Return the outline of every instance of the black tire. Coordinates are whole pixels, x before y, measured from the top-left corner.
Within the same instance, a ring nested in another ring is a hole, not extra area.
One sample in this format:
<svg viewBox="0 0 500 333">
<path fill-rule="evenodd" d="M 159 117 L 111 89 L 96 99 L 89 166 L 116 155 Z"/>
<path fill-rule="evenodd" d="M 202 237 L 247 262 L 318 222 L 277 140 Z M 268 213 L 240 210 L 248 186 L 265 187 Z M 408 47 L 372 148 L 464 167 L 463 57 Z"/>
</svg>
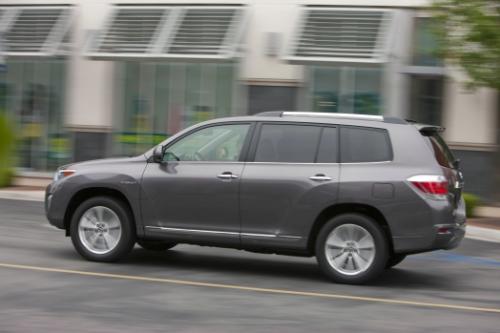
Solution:
<svg viewBox="0 0 500 333">
<path fill-rule="evenodd" d="M 389 257 L 389 258 L 386 265 L 386 269 L 389 269 L 397 265 L 403 261 L 406 257 L 406 255 L 404 254 L 394 254 Z"/>
<path fill-rule="evenodd" d="M 362 284 L 374 279 L 384 270 L 388 259 L 389 252 L 388 243 L 383 231 L 377 223 L 371 218 L 364 215 L 354 213 L 338 215 L 326 223 L 321 229 L 317 237 L 315 245 L 315 251 L 317 260 L 321 269 L 325 275 L 335 282 L 349 284 Z M 353 275 L 345 274 L 334 268 L 328 261 L 326 247 L 326 242 L 330 233 L 338 227 L 348 224 L 353 224 L 364 228 L 372 237 L 375 250 L 373 259 L 366 269 Z"/>
<path fill-rule="evenodd" d="M 177 243 L 165 241 L 157 240 L 148 240 L 138 239 L 136 243 L 144 249 L 152 251 L 165 251 L 170 249 L 176 246 L 178 244 Z"/>
<path fill-rule="evenodd" d="M 124 258 L 130 252 L 134 245 L 136 240 L 136 234 L 132 214 L 127 205 L 120 200 L 111 197 L 103 196 L 98 196 L 86 200 L 79 205 L 73 214 L 70 225 L 70 234 L 73 245 L 79 254 L 86 259 L 91 261 L 106 262 L 113 262 Z M 117 215 L 121 229 L 121 234 L 116 245 L 109 252 L 101 254 L 94 253 L 87 248 L 81 238 L 79 232 L 79 225 L 81 218 L 86 211 L 94 207 L 102 206 L 111 210 Z"/>
</svg>

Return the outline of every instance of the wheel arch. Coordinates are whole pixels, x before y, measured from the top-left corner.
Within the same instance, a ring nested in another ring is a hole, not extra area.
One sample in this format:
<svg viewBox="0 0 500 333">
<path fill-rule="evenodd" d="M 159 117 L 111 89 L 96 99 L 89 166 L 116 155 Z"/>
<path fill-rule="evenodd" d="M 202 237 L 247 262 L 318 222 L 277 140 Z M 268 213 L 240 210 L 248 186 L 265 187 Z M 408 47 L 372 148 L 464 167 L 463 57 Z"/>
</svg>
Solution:
<svg viewBox="0 0 500 333">
<path fill-rule="evenodd" d="M 308 237 L 307 246 L 310 253 L 314 254 L 316 240 L 320 230 L 328 221 L 337 216 L 349 213 L 355 213 L 363 215 L 373 219 L 381 228 L 388 242 L 390 253 L 393 253 L 393 245 L 392 234 L 388 223 L 383 214 L 375 207 L 370 205 L 358 203 L 343 203 L 332 205 L 326 208 L 317 216 L 309 233 Z"/>
<path fill-rule="evenodd" d="M 85 188 L 78 191 L 71 197 L 64 215 L 64 227 L 66 236 L 69 236 L 71 219 L 72 219 L 74 213 L 79 205 L 86 200 L 98 196 L 105 196 L 114 198 L 119 200 L 125 204 L 131 213 L 132 221 L 134 225 L 134 230 L 137 230 L 136 216 L 130 202 L 126 196 L 120 191 L 116 189 L 107 187 L 88 187 L 90 188 Z"/>
</svg>

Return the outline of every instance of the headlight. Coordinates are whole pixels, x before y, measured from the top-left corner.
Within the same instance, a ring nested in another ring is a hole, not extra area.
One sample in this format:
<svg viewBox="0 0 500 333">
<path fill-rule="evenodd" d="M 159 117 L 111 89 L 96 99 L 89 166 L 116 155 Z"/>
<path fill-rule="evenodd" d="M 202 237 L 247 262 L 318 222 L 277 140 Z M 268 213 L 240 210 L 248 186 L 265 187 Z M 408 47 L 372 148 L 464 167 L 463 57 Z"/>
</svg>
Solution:
<svg viewBox="0 0 500 333">
<path fill-rule="evenodd" d="M 55 174 L 54 173 L 53 181 L 56 182 L 63 178 L 67 177 L 74 174 L 75 172 L 75 170 L 65 169 L 63 170 L 57 170 Z"/>
</svg>

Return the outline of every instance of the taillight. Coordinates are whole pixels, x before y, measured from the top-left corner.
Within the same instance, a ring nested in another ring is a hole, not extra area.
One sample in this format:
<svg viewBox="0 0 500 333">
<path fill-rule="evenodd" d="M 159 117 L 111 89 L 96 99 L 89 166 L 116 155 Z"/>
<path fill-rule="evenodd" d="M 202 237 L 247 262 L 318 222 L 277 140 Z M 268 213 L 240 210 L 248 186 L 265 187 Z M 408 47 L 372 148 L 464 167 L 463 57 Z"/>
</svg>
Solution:
<svg viewBox="0 0 500 333">
<path fill-rule="evenodd" d="M 445 199 L 448 193 L 448 182 L 445 177 L 436 175 L 419 175 L 408 178 L 408 181 L 421 193 L 433 199 Z"/>
</svg>

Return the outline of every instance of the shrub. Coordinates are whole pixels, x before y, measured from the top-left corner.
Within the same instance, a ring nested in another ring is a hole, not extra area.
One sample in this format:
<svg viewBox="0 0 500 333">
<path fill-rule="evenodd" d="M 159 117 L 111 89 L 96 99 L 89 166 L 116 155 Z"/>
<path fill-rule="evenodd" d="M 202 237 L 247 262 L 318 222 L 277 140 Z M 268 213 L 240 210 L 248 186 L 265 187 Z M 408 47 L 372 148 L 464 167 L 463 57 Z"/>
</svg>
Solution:
<svg viewBox="0 0 500 333">
<path fill-rule="evenodd" d="M 14 175 L 14 172 L 12 164 L 13 156 L 14 134 L 10 123 L 8 119 L 4 113 L 0 112 L 0 187 L 7 186 L 10 184 L 12 179 Z"/>
<path fill-rule="evenodd" d="M 465 202 L 466 208 L 466 213 L 467 217 L 473 217 L 475 214 L 475 210 L 478 205 L 480 201 L 479 197 L 473 194 L 468 193 L 464 193 L 463 196 Z"/>
</svg>

